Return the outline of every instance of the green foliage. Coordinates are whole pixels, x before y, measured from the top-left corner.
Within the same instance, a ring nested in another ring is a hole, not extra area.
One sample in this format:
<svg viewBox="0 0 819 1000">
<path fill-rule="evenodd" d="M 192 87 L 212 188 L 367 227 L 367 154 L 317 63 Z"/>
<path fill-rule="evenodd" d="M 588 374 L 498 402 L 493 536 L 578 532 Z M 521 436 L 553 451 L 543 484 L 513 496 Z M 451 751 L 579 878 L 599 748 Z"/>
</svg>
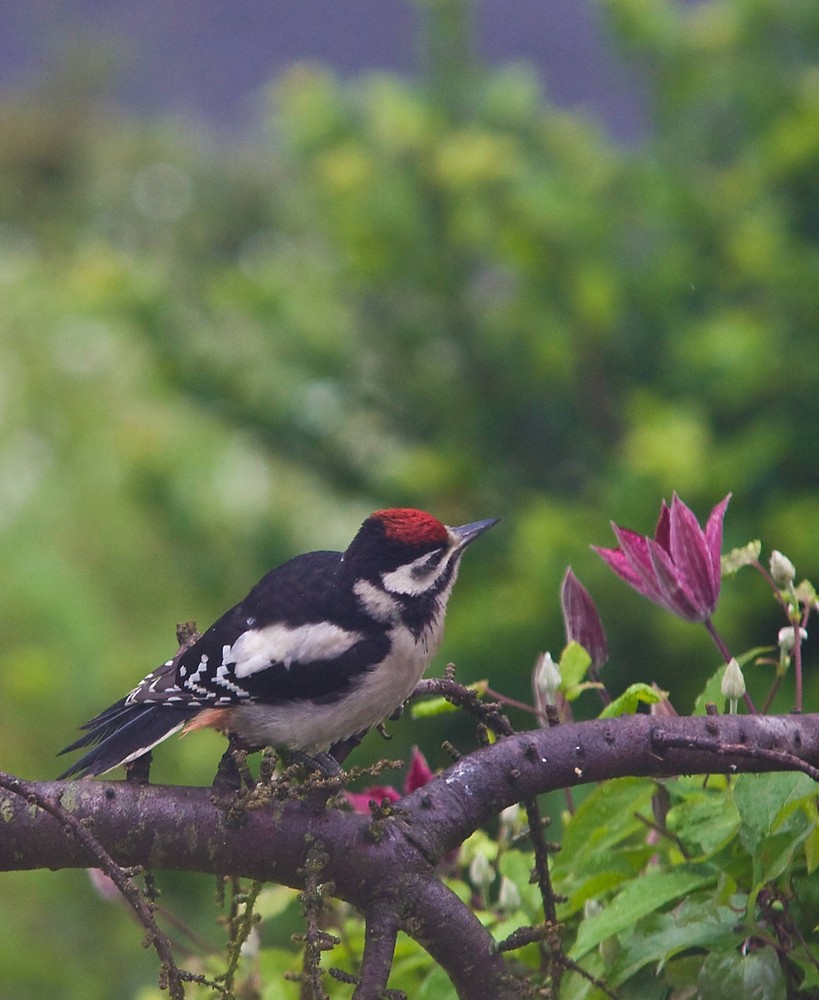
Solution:
<svg viewBox="0 0 819 1000">
<path fill-rule="evenodd" d="M 4 768 L 40 778 L 55 774 L 54 753 L 84 720 L 119 696 L 171 651 L 177 619 L 209 623 L 272 564 L 306 548 L 344 545 L 368 510 L 394 502 L 428 507 L 451 522 L 502 514 L 503 528 L 470 554 L 452 607 L 444 655 L 495 690 L 529 700 L 529 670 L 539 649 L 561 644 L 556 592 L 570 560 L 597 598 L 613 650 L 605 681 L 624 711 L 654 697 L 643 681 L 656 679 L 682 710 L 692 705 L 715 666 L 705 635 L 628 596 L 587 550 L 588 540 L 606 544 L 609 517 L 651 530 L 658 496 L 678 489 L 701 514 L 730 489 L 729 543 L 774 538 L 808 577 L 818 573 L 819 369 L 815 329 L 819 306 L 819 108 L 816 57 L 819 9 L 813 0 L 678 3 L 610 0 L 604 10 L 647 76 L 651 135 L 634 149 L 617 149 L 591 123 L 553 108 L 525 67 L 455 78 L 438 65 L 429 88 L 384 75 L 344 84 L 319 67 L 296 67 L 270 89 L 266 129 L 251 142 L 222 145 L 186 124 L 112 120 L 70 77 L 0 107 L 0 539 L 3 555 L 0 741 Z M 626 996 L 658 996 L 655 965 L 666 988 L 695 984 L 701 995 L 785 995 L 768 936 L 775 923 L 769 892 L 808 930 L 819 908 L 807 884 L 819 856 L 808 793 L 778 776 L 750 781 L 669 784 L 668 832 L 647 843 L 653 785 L 630 780 L 596 788 L 567 825 L 555 873 L 569 933 L 595 975 L 612 975 Z M 75 881 L 54 906 L 65 935 L 36 909 L 33 876 L 4 877 L 3 910 L 17 921 L 1 954 L 6 987 L 22 999 L 56 993 L 25 942 L 47 929 L 66 999 L 107 997 L 114 978 L 133 996 L 154 967 L 130 946 L 134 927 Z M 741 573 L 717 613 L 723 635 L 768 642 L 775 604 L 748 595 Z M 198 734 L 157 754 L 156 779 L 206 783 L 221 751 L 217 739 Z M 459 737 L 457 715 L 443 714 L 393 726 L 401 745 L 419 741 L 432 761 L 441 736 Z M 408 945 L 395 976 L 411 996 L 446 996 L 440 981 Z M 168 877 L 166 898 L 210 928 L 210 893 Z M 261 965 L 293 969 L 289 935 L 270 916 Z M 529 902 L 524 855 L 508 849 L 492 862 Z M 596 702 L 568 661 L 574 711 L 592 715 Z M 797 948 L 790 960 L 813 989 L 817 967 Z M 719 667 L 695 707 L 722 702 Z M 757 697 L 768 679 L 749 659 L 747 686 Z M 593 996 L 588 982 L 571 973 L 565 996 Z M 107 940 L 106 955 L 89 964 L 86 940 Z M 654 910 L 636 887 L 648 878 L 658 889 Z M 487 920 L 504 921 L 490 892 Z M 817 684 L 808 673 L 806 703 L 815 704 Z"/>
<path fill-rule="evenodd" d="M 554 890 L 566 900 L 557 909 L 568 957 L 622 998 L 644 997 L 647 981 L 654 984 L 651 995 L 667 996 L 669 990 L 695 990 L 697 996 L 713 996 L 720 982 L 742 984 L 742 996 L 808 995 L 787 993 L 787 979 L 812 989 L 819 949 L 808 943 L 819 911 L 819 899 L 807 880 L 818 863 L 819 824 L 814 783 L 804 775 L 783 773 L 721 778 L 683 778 L 658 784 L 648 779 L 619 779 L 596 786 L 574 813 L 563 816 L 562 846 L 551 862 Z M 523 926 L 542 922 L 541 895 L 531 879 L 531 851 L 513 846 L 510 837 L 519 820 L 506 816 L 496 836 L 477 830 L 450 863 L 449 887 L 461 898 L 472 903 L 479 917 L 500 942 Z M 260 947 L 244 948 L 239 984 L 265 984 L 261 995 L 299 996 L 296 986 L 282 981 L 301 972 L 301 958 L 291 949 Z M 412 996 L 455 997 L 451 986 L 416 943 L 401 935 L 390 985 Z M 344 904 L 325 902 L 321 924 L 342 942 L 325 956 L 323 966 L 355 974 L 363 942 L 363 924 Z M 267 937 L 268 925 L 296 903 L 297 893 L 277 888 L 263 891 L 258 908 L 261 920 L 254 933 L 259 941 Z M 601 997 L 589 977 L 575 971 L 566 974 L 561 997 Z M 515 958 L 534 974 L 541 961 L 536 944 L 515 950 Z M 349 996 L 337 980 L 326 980 L 329 998 Z"/>
<path fill-rule="evenodd" d="M 663 692 L 642 681 L 631 685 L 620 695 L 604 708 L 600 714 L 600 718 L 611 717 L 627 714 L 632 714 L 638 711 L 640 705 L 650 705 L 659 703 L 668 693 Z"/>
</svg>

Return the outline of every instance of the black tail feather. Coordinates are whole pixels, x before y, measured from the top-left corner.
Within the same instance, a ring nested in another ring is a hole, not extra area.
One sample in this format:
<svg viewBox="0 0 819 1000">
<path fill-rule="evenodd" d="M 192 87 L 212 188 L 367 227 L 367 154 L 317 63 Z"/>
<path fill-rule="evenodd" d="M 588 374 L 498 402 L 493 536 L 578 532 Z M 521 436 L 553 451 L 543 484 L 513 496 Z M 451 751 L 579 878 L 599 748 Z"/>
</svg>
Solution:
<svg viewBox="0 0 819 1000">
<path fill-rule="evenodd" d="M 112 734 L 119 728 L 122 720 L 129 721 L 126 717 L 133 717 L 133 706 L 126 705 L 125 698 L 121 700 L 79 727 L 85 734 L 60 751 L 58 755 L 62 755 L 86 746 L 99 743 Z"/>
<path fill-rule="evenodd" d="M 139 757 L 177 730 L 200 709 L 176 705 L 149 703 L 126 705 L 123 699 L 93 719 L 83 727 L 90 731 L 60 752 L 65 753 L 88 746 L 93 747 L 61 775 L 58 780 L 102 774 L 122 763 Z"/>
</svg>

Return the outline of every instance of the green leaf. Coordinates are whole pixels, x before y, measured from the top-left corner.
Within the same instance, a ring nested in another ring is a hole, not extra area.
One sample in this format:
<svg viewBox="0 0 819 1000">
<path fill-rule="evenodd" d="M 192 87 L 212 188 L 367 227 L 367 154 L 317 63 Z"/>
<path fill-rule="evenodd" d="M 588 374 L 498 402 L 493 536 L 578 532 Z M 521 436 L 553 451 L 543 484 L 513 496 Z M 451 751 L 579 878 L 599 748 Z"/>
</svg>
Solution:
<svg viewBox="0 0 819 1000">
<path fill-rule="evenodd" d="M 397 938 L 392 969 L 390 975 L 390 983 L 394 988 L 404 990 L 408 995 L 416 996 L 419 984 L 426 980 L 435 967 L 433 960 L 411 937 L 400 933 Z M 350 954 L 360 954 L 358 942 L 353 942 Z M 451 987 L 449 992 L 445 989 L 441 989 L 441 997 L 454 997 Z M 340 993 L 339 997 L 349 998 L 349 993 Z"/>
<path fill-rule="evenodd" d="M 585 690 L 599 690 L 604 686 L 598 682 L 587 681 L 564 689 L 561 683 L 561 688 L 567 701 L 572 702 L 576 700 Z"/>
<path fill-rule="evenodd" d="M 777 828 L 782 824 L 788 821 L 796 811 L 801 811 L 814 826 L 819 820 L 819 814 L 817 814 L 817 792 L 816 783 L 807 775 L 800 773 L 795 773 L 790 776 L 797 780 L 783 783 L 783 791 L 787 790 L 781 805 L 773 821 L 773 826 Z M 780 777 L 786 777 L 783 773 Z"/>
<path fill-rule="evenodd" d="M 806 837 L 804 845 L 806 863 L 808 875 L 811 875 L 819 865 L 819 828 L 814 824 Z"/>
<path fill-rule="evenodd" d="M 648 915 L 708 884 L 714 884 L 714 872 L 691 867 L 678 869 L 668 872 L 650 872 L 632 881 L 597 914 L 585 920 L 580 926 L 577 938 L 570 954 L 573 959 L 577 960 L 605 940 L 621 933 L 633 930 L 637 922 Z"/>
<path fill-rule="evenodd" d="M 725 665 L 721 664 L 707 681 L 705 687 L 695 701 L 693 711 L 693 715 L 706 715 L 706 704 L 713 703 L 720 713 L 724 712 L 726 700 L 721 689 L 722 680 L 725 670 Z"/>
<path fill-rule="evenodd" d="M 811 581 L 804 579 L 799 584 L 796 589 L 796 595 L 801 604 L 805 606 L 815 607 L 817 600 L 817 592 Z"/>
<path fill-rule="evenodd" d="M 646 850 L 641 852 L 620 852 L 608 858 L 598 857 L 587 862 L 582 871 L 570 878 L 553 880 L 560 893 L 566 898 L 558 907 L 558 916 L 560 920 L 567 920 L 582 910 L 589 900 L 600 900 L 611 896 L 624 885 L 638 877 L 650 859 L 651 852 Z"/>
<path fill-rule="evenodd" d="M 636 683 L 629 686 L 626 690 L 603 709 L 598 718 L 607 718 L 636 713 L 639 704 L 655 704 L 661 701 L 663 697 L 667 697 L 667 692 L 660 691 L 645 683 Z"/>
<path fill-rule="evenodd" d="M 699 978 L 697 1000 L 723 1000 L 727 997 L 736 997 L 745 1000 L 786 1000 L 786 989 L 780 966 L 774 951 L 768 947 L 745 954 L 737 949 L 709 953 L 703 962 Z"/>
<path fill-rule="evenodd" d="M 269 919 L 280 915 L 292 904 L 297 903 L 299 896 L 298 891 L 289 887 L 280 885 L 272 885 L 264 888 L 258 895 L 254 909 L 257 914 L 263 919 Z"/>
<path fill-rule="evenodd" d="M 646 843 L 646 827 L 637 819 L 636 814 L 650 815 L 656 783 L 643 778 L 624 778 L 609 781 L 597 787 L 585 798 L 565 828 L 562 849 L 553 860 L 552 873 L 556 891 L 567 896 L 567 901 L 560 906 L 560 917 L 564 919 L 581 909 L 587 899 L 606 896 L 639 874 L 656 848 Z"/>
<path fill-rule="evenodd" d="M 728 906 L 716 907 L 712 900 L 699 897 L 687 900 L 673 913 L 668 912 L 656 914 L 643 920 L 624 945 L 607 978 L 609 987 L 617 987 L 646 965 L 655 964 L 661 968 L 676 955 L 690 948 L 704 948 L 710 950 L 720 947 L 729 948 L 737 946 L 742 940 L 746 931 L 737 928 L 737 914 Z"/>
<path fill-rule="evenodd" d="M 456 1000 L 456 991 L 451 981 L 442 968 L 435 966 L 414 993 L 416 1000 Z"/>
<path fill-rule="evenodd" d="M 479 854 L 483 855 L 489 862 L 494 863 L 497 857 L 499 849 L 498 842 L 485 831 L 479 828 L 472 833 L 462 844 L 459 853 L 460 862 L 464 867 L 468 867 L 472 860 Z"/>
<path fill-rule="evenodd" d="M 816 991 L 819 991 L 819 950 L 816 946 L 809 943 L 805 949 L 799 949 L 790 953 L 788 957 L 791 962 L 799 968 L 803 975 L 800 985 L 800 990 L 805 996 L 816 995 Z M 807 993 L 814 990 L 812 994 Z"/>
<path fill-rule="evenodd" d="M 646 828 L 634 817 L 637 812 L 651 810 L 651 799 L 656 787 L 655 782 L 642 778 L 622 778 L 612 780 L 598 786 L 584 799 L 566 826 L 562 849 L 555 859 L 555 871 L 570 866 L 574 871 L 581 870 L 586 860 L 602 852 L 608 852 L 636 833 L 644 834 Z M 605 817 L 607 821 L 601 823 L 601 817 Z"/>
<path fill-rule="evenodd" d="M 703 861 L 720 851 L 735 837 L 740 827 L 740 817 L 730 790 L 715 788 L 703 788 L 700 780 L 697 786 L 680 797 L 672 806 L 668 813 L 667 820 L 668 827 L 680 840 L 690 852 L 700 852 L 698 857 L 690 860 Z"/>
<path fill-rule="evenodd" d="M 294 974 L 301 971 L 301 958 L 299 952 L 295 949 L 287 949 L 276 947 L 266 947 L 259 952 L 258 963 L 261 981 L 265 983 L 264 1000 L 273 1000 L 277 998 L 284 1000 L 298 1000 L 300 993 L 300 984 L 284 978 L 286 973 Z"/>
<path fill-rule="evenodd" d="M 721 557 L 721 574 L 723 578 L 733 575 L 742 567 L 755 563 L 760 557 L 762 546 L 761 541 L 753 540 L 744 546 L 735 548 Z"/>
<path fill-rule="evenodd" d="M 753 888 L 756 893 L 764 884 L 777 878 L 793 863 L 796 852 L 816 829 L 815 807 L 805 810 L 801 807 L 807 797 L 815 795 L 814 783 L 805 775 L 796 773 L 774 773 L 757 775 L 740 775 L 734 787 L 734 796 L 742 822 L 740 833 L 741 842 L 752 857 L 753 869 Z"/>
<path fill-rule="evenodd" d="M 805 797 L 815 793 L 815 784 L 808 776 L 797 772 L 781 772 L 761 774 L 743 774 L 738 776 L 734 785 L 734 798 L 743 826 L 743 841 L 751 850 L 761 838 L 775 832 L 779 825 L 787 822 Z"/>
<path fill-rule="evenodd" d="M 592 661 L 590 656 L 583 646 L 572 640 L 562 651 L 559 663 L 561 678 L 561 688 L 564 692 L 577 686 L 583 679 Z"/>
</svg>

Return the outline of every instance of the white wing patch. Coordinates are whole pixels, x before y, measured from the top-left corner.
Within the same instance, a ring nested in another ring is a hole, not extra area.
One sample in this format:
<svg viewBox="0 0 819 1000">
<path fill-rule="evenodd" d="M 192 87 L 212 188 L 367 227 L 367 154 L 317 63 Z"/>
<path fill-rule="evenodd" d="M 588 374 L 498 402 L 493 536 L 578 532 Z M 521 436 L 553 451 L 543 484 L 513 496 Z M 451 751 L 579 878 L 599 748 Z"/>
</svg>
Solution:
<svg viewBox="0 0 819 1000">
<path fill-rule="evenodd" d="M 203 654 L 196 669 L 184 682 L 185 689 L 208 699 L 210 693 L 209 689 L 205 686 L 199 683 L 202 674 L 207 671 L 208 662 L 208 658 L 207 654 Z"/>
<path fill-rule="evenodd" d="M 332 659 L 343 654 L 361 640 L 362 636 L 326 622 L 316 622 L 292 628 L 282 624 L 276 624 L 242 633 L 232 647 L 224 647 L 223 664 L 235 664 L 234 676 L 240 679 L 265 669 L 273 662 L 280 662 L 288 669 L 293 662 L 310 662 Z"/>
<path fill-rule="evenodd" d="M 214 681 L 240 697 L 247 697 L 248 693 L 230 680 L 228 668 L 228 661 L 224 660 L 218 668 L 214 677 Z M 229 648 L 225 647 L 226 651 Z"/>
</svg>

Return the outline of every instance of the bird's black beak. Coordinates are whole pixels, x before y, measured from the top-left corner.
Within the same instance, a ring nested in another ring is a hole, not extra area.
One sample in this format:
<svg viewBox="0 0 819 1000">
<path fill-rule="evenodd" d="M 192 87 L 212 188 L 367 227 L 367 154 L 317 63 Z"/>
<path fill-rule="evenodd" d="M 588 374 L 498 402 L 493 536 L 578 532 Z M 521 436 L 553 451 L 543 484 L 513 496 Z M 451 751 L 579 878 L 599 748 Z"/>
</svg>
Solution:
<svg viewBox="0 0 819 1000">
<path fill-rule="evenodd" d="M 449 531 L 457 540 L 457 549 L 463 549 L 476 538 L 496 524 L 501 519 L 497 518 L 492 518 L 456 527 L 450 527 Z"/>
</svg>

